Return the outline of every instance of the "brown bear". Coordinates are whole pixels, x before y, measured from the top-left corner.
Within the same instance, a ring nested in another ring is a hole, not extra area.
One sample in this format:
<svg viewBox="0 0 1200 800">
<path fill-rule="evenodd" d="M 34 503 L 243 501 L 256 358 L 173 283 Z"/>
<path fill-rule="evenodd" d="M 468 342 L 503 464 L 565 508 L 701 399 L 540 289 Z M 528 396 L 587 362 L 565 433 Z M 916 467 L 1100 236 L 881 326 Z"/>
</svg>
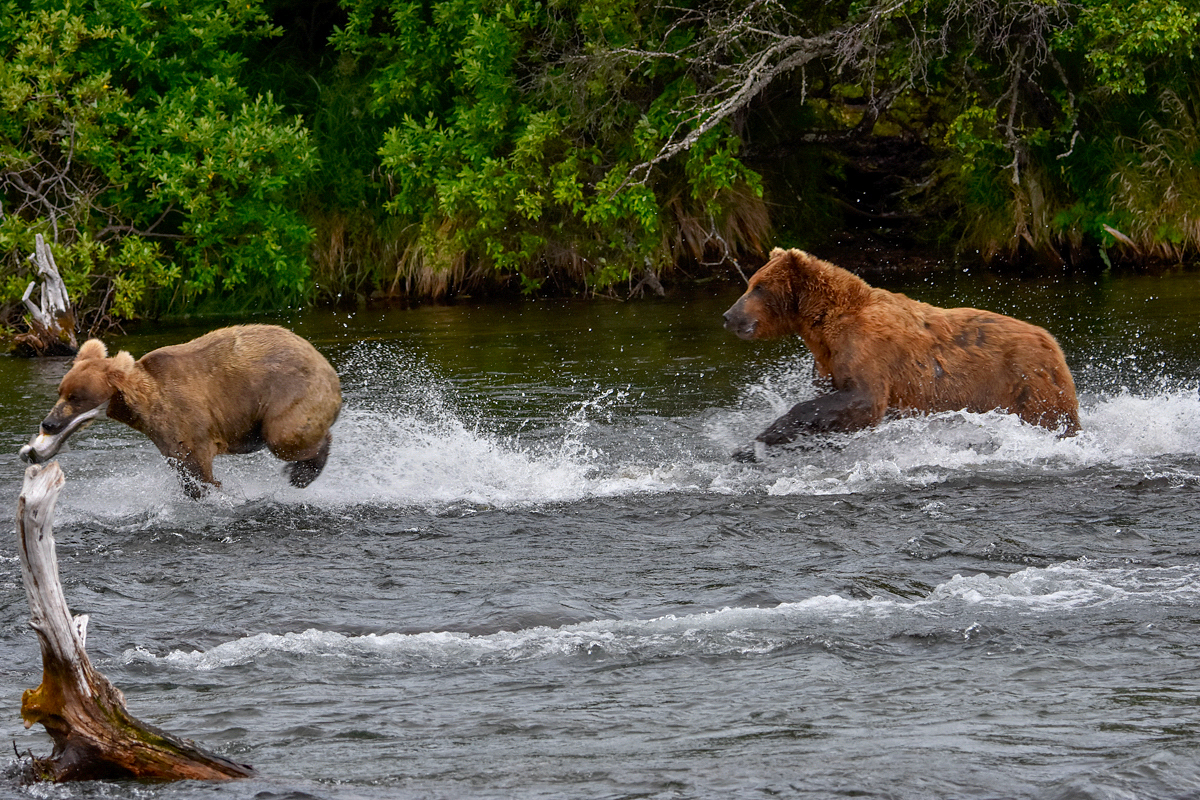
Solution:
<svg viewBox="0 0 1200 800">
<path fill-rule="evenodd" d="M 755 439 L 769 446 L 789 442 L 806 433 L 854 431 L 880 423 L 886 412 L 913 413 L 965 410 L 979 413 L 997 409 L 1016 414 L 1026 422 L 1072 435 L 1079 430 L 1078 403 L 1072 377 L 1057 341 L 1043 328 L 996 313 L 970 308 L 943 309 L 871 286 L 853 274 L 802 251 L 774 248 L 767 263 L 751 277 L 746 293 L 724 314 L 726 328 L 743 339 L 768 339 L 796 333 L 813 353 L 818 380 L 832 385 L 833 391 L 796 405 Z M 753 447 L 734 454 L 745 461 L 756 457 Z"/>
<path fill-rule="evenodd" d="M 218 329 L 186 343 L 156 349 L 136 361 L 125 351 L 109 359 L 105 345 L 98 338 L 85 341 L 59 387 L 59 400 L 41 424 L 39 434 L 20 451 L 23 459 L 36 463 L 52 458 L 71 434 L 102 413 L 107 403 L 107 416 L 146 434 L 177 470 L 186 492 L 195 499 L 219 484 L 212 475 L 212 458 L 223 453 L 244 454 L 268 447 L 276 457 L 289 462 L 289 480 L 296 487 L 306 487 L 322 472 L 331 444 L 330 428 L 341 411 L 340 378 L 328 362 L 308 341 L 283 328 L 271 325 L 244 325 Z"/>
</svg>

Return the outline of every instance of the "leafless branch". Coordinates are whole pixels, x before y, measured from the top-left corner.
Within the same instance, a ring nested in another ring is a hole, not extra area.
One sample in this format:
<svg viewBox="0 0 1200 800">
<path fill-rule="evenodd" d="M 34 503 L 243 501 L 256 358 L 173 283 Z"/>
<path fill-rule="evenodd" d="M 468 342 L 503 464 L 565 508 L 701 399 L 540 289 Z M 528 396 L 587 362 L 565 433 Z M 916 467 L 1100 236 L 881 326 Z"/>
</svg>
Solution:
<svg viewBox="0 0 1200 800">
<path fill-rule="evenodd" d="M 33 141 L 31 136 L 26 136 L 25 155 L 21 160 L 11 156 L 0 162 L 0 191 L 14 199 L 14 207 L 8 212 L 17 216 L 46 219 L 49 223 L 53 241 L 58 242 L 78 235 L 78 225 L 95 211 L 110 219 L 115 218 L 114 213 L 97 205 L 96 200 L 113 185 L 96 169 L 80 167 L 75 160 L 76 139 L 75 126 L 65 119 L 54 137 L 46 141 Z"/>
<path fill-rule="evenodd" d="M 626 46 L 599 53 L 576 54 L 564 60 L 579 69 L 613 70 L 618 62 L 629 75 L 652 63 L 671 61 L 685 68 L 697 91 L 679 104 L 673 124 L 654 153 L 629 169 L 614 194 L 633 183 L 645 183 L 656 166 L 696 146 L 705 135 L 746 109 L 767 87 L 794 72 L 820 62 L 831 74 L 856 74 L 866 90 L 867 106 L 863 119 L 850 135 L 865 135 L 896 98 L 914 84 L 926 80 L 929 64 L 953 51 L 979 55 L 1001 65 L 1007 88 L 997 102 L 1003 109 L 1002 134 L 1012 153 L 1014 181 L 1020 182 L 1019 144 L 1025 124 L 1026 93 L 1037 90 L 1039 72 L 1049 64 L 1064 83 L 1066 77 L 1049 48 L 1054 34 L 1068 26 L 1079 5 L 1072 0 L 1048 4 L 1042 0 L 951 0 L 946 7 L 926 2 L 915 8 L 905 0 L 879 0 L 859 17 L 834 28 L 816 31 L 777 0 L 753 0 L 747 3 L 707 4 L 693 10 L 661 5 L 658 12 L 673 17 L 664 37 L 644 49 Z M 875 69 L 889 46 L 903 50 L 907 70 L 881 81 Z M 668 46 L 672 33 L 684 30 L 703 31 L 675 50 Z"/>
<path fill-rule="evenodd" d="M 707 134 L 747 108 L 765 89 L 783 77 L 816 62 L 826 63 L 835 74 L 847 69 L 866 73 L 872 88 L 862 130 L 868 130 L 903 87 L 890 86 L 876 94 L 872 69 L 881 46 L 882 29 L 890 20 L 904 13 L 905 0 L 885 0 L 859 18 L 829 30 L 814 32 L 776 0 L 754 0 L 747 4 L 735 4 L 722 10 L 680 10 L 674 27 L 692 26 L 704 29 L 704 35 L 679 50 L 616 48 L 607 55 L 624 60 L 628 67 L 669 59 L 683 64 L 698 90 L 681 104 L 674 125 L 652 156 L 632 167 L 613 194 L 631 184 L 646 181 L 654 167 L 694 147 Z"/>
</svg>

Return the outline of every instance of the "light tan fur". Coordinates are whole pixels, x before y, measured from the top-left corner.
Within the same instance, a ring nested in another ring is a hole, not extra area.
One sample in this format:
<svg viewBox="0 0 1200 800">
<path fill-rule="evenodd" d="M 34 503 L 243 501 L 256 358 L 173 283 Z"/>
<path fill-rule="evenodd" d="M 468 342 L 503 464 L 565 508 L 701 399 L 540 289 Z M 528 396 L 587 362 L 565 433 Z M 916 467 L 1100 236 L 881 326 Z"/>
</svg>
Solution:
<svg viewBox="0 0 1200 800">
<path fill-rule="evenodd" d="M 308 341 L 281 327 L 267 325 L 245 325 L 219 329 L 186 343 L 159 348 L 136 361 L 124 350 L 110 359 L 103 343 L 95 339 L 85 342 L 59 388 L 59 400 L 42 425 L 44 435 L 64 428 L 72 418 L 108 402 L 107 415 L 146 434 L 178 470 L 190 495 L 202 494 L 205 484 L 219 486 L 212 473 L 212 457 L 226 453 L 249 453 L 266 446 L 279 459 L 291 462 L 290 475 L 293 485 L 306 486 L 321 472 L 328 454 L 331 428 L 341 407 L 340 382 L 331 365 Z"/>
<path fill-rule="evenodd" d="M 871 286 L 853 274 L 802 251 L 774 249 L 767 263 L 751 277 L 747 291 L 725 315 L 726 327 L 744 339 L 761 339 L 793 334 L 800 336 L 815 356 L 817 376 L 831 381 L 837 400 L 829 396 L 816 405 L 800 404 L 757 438 L 769 444 L 792 440 L 803 431 L 852 430 L 877 424 L 889 410 L 908 413 L 965 410 L 980 413 L 997 409 L 1016 414 L 1029 423 L 1072 434 L 1079 430 L 1078 404 L 1073 380 L 1057 341 L 1042 327 L 996 313 L 970 308 L 943 309 Z"/>
</svg>

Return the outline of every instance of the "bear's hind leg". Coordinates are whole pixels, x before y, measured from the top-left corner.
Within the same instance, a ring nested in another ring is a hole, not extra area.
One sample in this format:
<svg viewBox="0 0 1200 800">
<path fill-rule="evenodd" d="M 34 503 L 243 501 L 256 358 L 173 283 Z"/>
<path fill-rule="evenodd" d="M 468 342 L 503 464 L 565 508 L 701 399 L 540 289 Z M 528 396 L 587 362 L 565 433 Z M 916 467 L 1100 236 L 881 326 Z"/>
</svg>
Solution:
<svg viewBox="0 0 1200 800">
<path fill-rule="evenodd" d="M 326 463 L 328 457 L 332 439 L 331 434 L 327 432 L 321 443 L 317 454 L 311 458 L 290 463 L 287 467 L 289 482 L 297 488 L 304 488 L 311 484 L 321 473 Z"/>
</svg>

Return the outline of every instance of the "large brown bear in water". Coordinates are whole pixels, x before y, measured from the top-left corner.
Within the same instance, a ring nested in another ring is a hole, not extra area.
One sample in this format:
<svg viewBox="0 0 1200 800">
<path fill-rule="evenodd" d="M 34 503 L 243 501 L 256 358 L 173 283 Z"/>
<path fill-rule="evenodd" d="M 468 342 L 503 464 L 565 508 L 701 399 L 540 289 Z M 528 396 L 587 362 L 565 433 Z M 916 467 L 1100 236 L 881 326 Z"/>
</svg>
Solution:
<svg viewBox="0 0 1200 800">
<path fill-rule="evenodd" d="M 213 456 L 226 453 L 245 454 L 267 447 L 276 457 L 289 462 L 289 482 L 298 487 L 307 486 L 320 474 L 327 460 L 331 442 L 330 430 L 341 407 L 340 382 L 332 366 L 309 342 L 284 328 L 268 325 L 246 325 L 219 329 L 186 343 L 156 349 L 135 362 L 127 351 L 108 359 L 105 345 L 95 338 L 84 343 L 59 387 L 59 400 L 41 424 L 39 434 L 20 451 L 25 461 L 42 462 L 54 456 L 71 434 L 102 413 L 107 403 L 107 416 L 145 433 L 178 471 L 186 492 L 199 498 L 210 486 L 220 487 L 212 473 Z"/>
<path fill-rule="evenodd" d="M 833 391 L 796 405 L 755 439 L 767 445 L 790 442 L 803 433 L 858 430 L 879 423 L 889 409 L 903 413 L 967 410 L 978 413 L 998 409 L 1019 415 L 1024 421 L 1072 435 L 1079 430 L 1078 404 L 1073 380 L 1057 342 L 1045 329 L 1019 320 L 974 308 L 943 309 L 868 285 L 855 275 L 800 250 L 774 249 L 768 262 L 752 276 L 746 292 L 724 315 L 726 328 L 744 339 L 763 339 L 798 334 L 813 353 L 817 378 L 831 383 Z M 753 459 L 753 448 L 737 452 L 738 458 Z"/>
</svg>

